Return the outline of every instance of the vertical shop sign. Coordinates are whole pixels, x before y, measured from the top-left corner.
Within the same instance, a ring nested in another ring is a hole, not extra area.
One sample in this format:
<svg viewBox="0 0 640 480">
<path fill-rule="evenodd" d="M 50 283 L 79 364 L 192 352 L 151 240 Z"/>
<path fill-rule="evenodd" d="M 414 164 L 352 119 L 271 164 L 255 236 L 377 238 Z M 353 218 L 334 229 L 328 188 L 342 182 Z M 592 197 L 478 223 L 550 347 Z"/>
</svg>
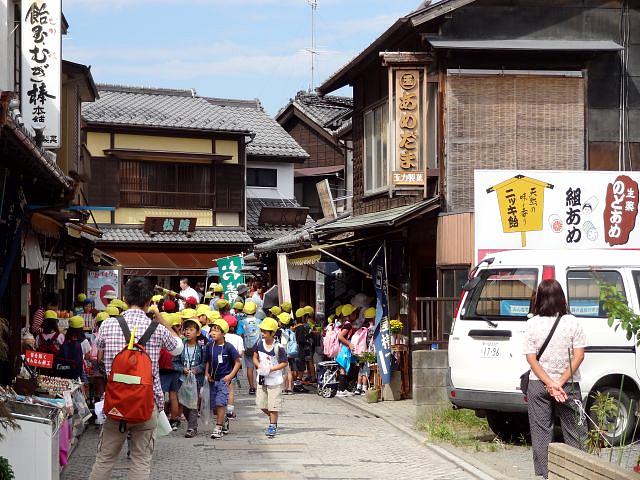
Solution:
<svg viewBox="0 0 640 480">
<path fill-rule="evenodd" d="M 21 110 L 27 128 L 34 134 L 36 130 L 42 130 L 44 148 L 60 148 L 61 84 L 61 33 L 62 25 L 61 0 L 22 0 L 21 41 L 22 72 L 21 77 Z"/>
<path fill-rule="evenodd" d="M 386 248 L 382 245 L 370 263 L 371 269 L 377 301 L 374 334 L 374 347 L 377 360 L 378 368 L 382 380 L 382 384 L 388 384 L 391 382 L 393 357 L 391 353 L 391 339 L 390 324 L 388 310 L 388 292 L 386 262 Z"/>
<path fill-rule="evenodd" d="M 241 272 L 243 265 L 243 259 L 242 255 L 236 255 L 218 259 L 216 260 L 219 271 L 220 278 L 220 282 L 223 286 L 225 298 L 231 303 L 234 302 L 238 294 L 238 286 L 246 282 L 244 276 Z"/>
<path fill-rule="evenodd" d="M 400 186 L 420 186 L 424 184 L 424 171 L 422 167 L 421 148 L 422 141 L 421 92 L 420 70 L 407 70 L 401 69 L 395 71 L 395 159 L 395 167 L 393 173 L 393 184 Z"/>
</svg>

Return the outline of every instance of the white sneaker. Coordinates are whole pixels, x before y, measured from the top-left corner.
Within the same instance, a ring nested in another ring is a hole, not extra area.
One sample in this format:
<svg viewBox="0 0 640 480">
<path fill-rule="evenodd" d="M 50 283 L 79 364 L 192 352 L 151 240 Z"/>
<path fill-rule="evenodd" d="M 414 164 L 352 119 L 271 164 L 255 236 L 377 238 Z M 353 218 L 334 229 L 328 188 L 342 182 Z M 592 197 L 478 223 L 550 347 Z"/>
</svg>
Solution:
<svg viewBox="0 0 640 480">
<path fill-rule="evenodd" d="M 334 396 L 339 397 L 343 397 L 347 396 L 347 391 L 337 391 L 336 395 Z"/>
<path fill-rule="evenodd" d="M 346 390 L 343 392 L 343 396 L 348 397 L 354 396 L 354 393 L 350 391 Z"/>
</svg>

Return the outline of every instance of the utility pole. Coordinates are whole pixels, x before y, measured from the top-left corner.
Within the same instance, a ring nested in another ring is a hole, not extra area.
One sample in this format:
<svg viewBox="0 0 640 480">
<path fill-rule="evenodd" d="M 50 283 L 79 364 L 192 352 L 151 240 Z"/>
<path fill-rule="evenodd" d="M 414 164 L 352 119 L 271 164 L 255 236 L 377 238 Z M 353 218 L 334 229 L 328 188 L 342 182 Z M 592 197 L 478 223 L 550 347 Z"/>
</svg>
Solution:
<svg viewBox="0 0 640 480">
<path fill-rule="evenodd" d="M 318 6 L 318 0 L 306 0 L 311 7 L 311 48 L 306 50 L 310 53 L 311 59 L 311 83 L 309 88 L 309 92 L 313 92 L 315 85 L 315 57 L 318 53 L 316 47 L 315 24 L 315 17 Z"/>
</svg>

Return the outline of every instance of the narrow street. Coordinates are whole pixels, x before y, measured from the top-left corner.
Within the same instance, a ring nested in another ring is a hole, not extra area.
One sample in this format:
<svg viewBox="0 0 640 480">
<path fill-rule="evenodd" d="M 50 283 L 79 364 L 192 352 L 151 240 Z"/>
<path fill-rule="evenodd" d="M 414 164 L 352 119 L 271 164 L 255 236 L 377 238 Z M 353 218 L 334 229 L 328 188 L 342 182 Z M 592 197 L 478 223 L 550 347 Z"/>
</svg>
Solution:
<svg viewBox="0 0 640 480">
<path fill-rule="evenodd" d="M 312 393 L 285 397 L 285 411 L 279 423 L 279 435 L 270 441 L 263 434 L 266 423 L 262 414 L 254 407 L 254 398 L 248 396 L 245 387 L 237 403 L 238 418 L 231 423 L 231 433 L 222 440 L 210 440 L 208 428 L 201 428 L 196 439 L 184 439 L 185 427 L 184 423 L 179 431 L 157 441 L 153 462 L 152 479 L 210 479 L 370 479 L 395 478 L 450 479 L 475 478 L 399 432 L 381 419 L 369 416 L 337 399 L 323 399 Z M 99 431 L 91 425 L 84 435 L 61 478 L 65 480 L 85 480 L 91 472 Z M 124 452 L 113 473 L 113 479 L 126 479 L 128 462 Z"/>
</svg>

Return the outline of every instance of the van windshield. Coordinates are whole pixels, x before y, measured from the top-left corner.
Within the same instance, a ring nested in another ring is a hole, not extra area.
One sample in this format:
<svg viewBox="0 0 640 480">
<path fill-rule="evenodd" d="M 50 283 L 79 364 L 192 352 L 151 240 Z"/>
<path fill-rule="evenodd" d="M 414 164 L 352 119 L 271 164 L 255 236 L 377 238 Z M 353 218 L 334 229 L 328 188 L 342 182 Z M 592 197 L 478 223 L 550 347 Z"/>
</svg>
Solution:
<svg viewBox="0 0 640 480">
<path fill-rule="evenodd" d="M 538 269 L 506 268 L 504 269 L 492 269 L 482 270 L 478 275 L 481 279 L 477 286 L 468 294 L 461 319 L 466 320 L 488 319 L 495 320 L 527 320 L 527 315 L 530 310 L 530 301 L 538 282 Z"/>
</svg>

